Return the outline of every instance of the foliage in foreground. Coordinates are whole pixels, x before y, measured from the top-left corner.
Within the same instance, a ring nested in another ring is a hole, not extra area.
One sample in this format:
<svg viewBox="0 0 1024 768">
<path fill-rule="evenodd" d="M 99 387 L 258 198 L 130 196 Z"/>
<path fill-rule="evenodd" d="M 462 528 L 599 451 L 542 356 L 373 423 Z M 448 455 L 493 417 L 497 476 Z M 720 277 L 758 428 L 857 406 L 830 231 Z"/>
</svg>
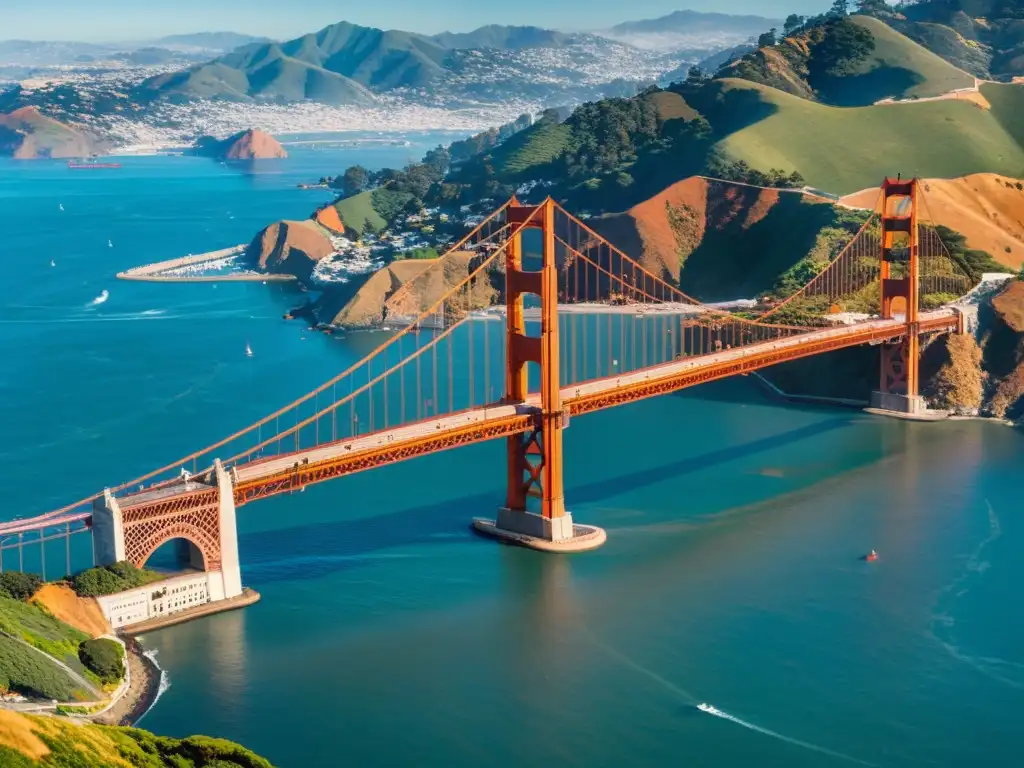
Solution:
<svg viewBox="0 0 1024 768">
<path fill-rule="evenodd" d="M 98 676 L 103 683 L 114 683 L 120 681 L 124 675 L 124 649 L 118 642 L 105 638 L 84 641 L 79 647 L 79 658 L 84 665 Z"/>
<path fill-rule="evenodd" d="M 4 635 L 0 635 L 0 690 L 21 694 L 29 698 L 64 701 L 81 700 L 88 697 L 62 669 L 31 649 Z M 0 765 L 8 765 L 1 761 Z"/>
<path fill-rule="evenodd" d="M 18 638 L 66 663 L 72 662 L 77 665 L 78 646 L 84 641 L 90 639 L 88 635 L 62 622 L 49 614 L 39 605 L 26 603 L 8 598 L 0 597 L 0 632 Z"/>
<path fill-rule="evenodd" d="M 43 583 L 41 578 L 34 574 L 12 571 L 0 573 L 0 597 L 6 597 L 26 601 L 31 598 Z"/>
<path fill-rule="evenodd" d="M 72 585 L 78 595 L 84 597 L 93 597 L 107 595 L 148 584 L 163 579 L 163 575 L 150 570 L 138 568 L 130 563 L 122 561 L 111 565 L 94 567 L 80 573 L 73 578 Z"/>
<path fill-rule="evenodd" d="M 90 725 L 80 726 L 57 719 L 26 716 L 9 712 L 0 712 L 0 764 L 6 768 L 173 768 L 273 768 L 271 763 L 242 746 L 227 740 L 198 736 L 181 739 L 158 736 L 140 729 Z M 34 760 L 30 755 L 39 755 L 46 747 L 50 752 Z"/>
</svg>

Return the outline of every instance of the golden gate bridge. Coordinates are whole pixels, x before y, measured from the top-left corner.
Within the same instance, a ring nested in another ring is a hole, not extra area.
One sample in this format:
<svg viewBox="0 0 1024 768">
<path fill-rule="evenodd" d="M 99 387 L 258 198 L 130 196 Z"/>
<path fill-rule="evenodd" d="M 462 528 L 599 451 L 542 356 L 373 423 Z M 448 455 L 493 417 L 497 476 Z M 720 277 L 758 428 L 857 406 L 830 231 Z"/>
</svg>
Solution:
<svg viewBox="0 0 1024 768">
<path fill-rule="evenodd" d="M 410 280 L 389 297 L 380 318 L 400 330 L 363 359 L 309 393 L 222 440 L 132 480 L 39 516 L 0 524 L 0 550 L 18 548 L 20 568 L 24 546 L 88 531 L 93 533 L 94 562 L 128 560 L 141 567 L 158 547 L 175 538 L 185 539 L 200 554 L 205 571 L 237 569 L 233 511 L 239 506 L 375 467 L 487 440 L 502 439 L 506 445 L 506 495 L 496 519 L 473 521 L 479 532 L 546 551 L 578 551 L 599 546 L 606 538 L 602 529 L 574 522 L 566 507 L 562 478 L 563 434 L 571 418 L 785 362 L 863 344 L 881 346 L 881 377 L 875 403 L 880 409 L 912 413 L 921 409 L 917 363 L 921 336 L 965 331 L 963 313 L 950 304 L 974 283 L 950 256 L 934 229 L 917 221 L 922 192 L 918 180 L 885 179 L 875 211 L 846 246 L 804 288 L 758 312 L 737 312 L 705 305 L 681 291 L 670 276 L 649 271 L 550 198 L 535 206 L 509 200 L 448 252 L 446 262 L 465 276 L 448 288 Z M 866 307 L 859 322 L 829 323 L 821 317 Z"/>
</svg>

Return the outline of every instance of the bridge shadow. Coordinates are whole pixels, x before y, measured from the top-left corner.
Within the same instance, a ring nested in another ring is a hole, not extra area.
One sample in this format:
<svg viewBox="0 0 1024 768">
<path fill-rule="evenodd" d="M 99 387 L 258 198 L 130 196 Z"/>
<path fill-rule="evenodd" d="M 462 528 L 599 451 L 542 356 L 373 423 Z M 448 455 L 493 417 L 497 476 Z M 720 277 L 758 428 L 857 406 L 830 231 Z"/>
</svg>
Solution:
<svg viewBox="0 0 1024 768">
<path fill-rule="evenodd" d="M 383 551 L 416 545 L 449 544 L 455 540 L 472 538 L 468 523 L 473 516 L 489 516 L 500 502 L 500 492 L 472 495 L 368 518 L 302 525 L 239 535 L 239 545 L 244 571 L 255 583 L 312 579 L 358 567 L 370 560 L 404 556 Z M 851 423 L 848 417 L 838 416 L 820 422 L 704 454 L 686 458 L 623 475 L 571 486 L 565 491 L 572 504 L 600 502 L 612 496 L 682 476 L 707 470 L 716 466 L 840 430 Z"/>
</svg>

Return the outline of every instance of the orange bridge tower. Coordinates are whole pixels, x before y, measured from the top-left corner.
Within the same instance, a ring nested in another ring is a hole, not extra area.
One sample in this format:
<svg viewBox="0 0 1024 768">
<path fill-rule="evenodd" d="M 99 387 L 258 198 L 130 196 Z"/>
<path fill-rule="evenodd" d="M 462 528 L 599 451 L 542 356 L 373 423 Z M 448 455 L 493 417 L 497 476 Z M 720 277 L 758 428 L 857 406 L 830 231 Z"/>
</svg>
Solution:
<svg viewBox="0 0 1024 768">
<path fill-rule="evenodd" d="M 473 526 L 488 535 L 544 551 L 569 552 L 593 549 L 604 543 L 607 534 L 600 528 L 575 524 L 565 506 L 563 479 L 563 433 L 569 423 L 569 413 L 561 403 L 558 307 L 559 275 L 555 242 L 555 203 L 550 197 L 538 206 L 521 206 L 514 199 L 507 211 L 508 221 L 517 231 L 506 247 L 506 388 L 504 402 L 530 412 L 534 417 L 530 430 L 507 437 L 507 493 L 505 506 L 499 509 L 496 521 L 476 519 Z M 539 231 L 541 239 L 541 270 L 524 271 L 522 230 Z M 524 298 L 528 293 L 540 298 L 540 336 L 529 335 L 525 318 Z M 539 402 L 528 392 L 530 362 L 539 366 L 540 382 Z M 530 498 L 539 501 L 537 512 L 527 508 Z"/>
<path fill-rule="evenodd" d="M 881 346 L 881 375 L 879 391 L 873 393 L 871 405 L 878 409 L 916 415 L 926 408 L 919 392 L 919 367 L 920 347 L 918 315 L 919 311 L 919 232 L 918 225 L 919 181 L 886 178 L 882 185 L 880 282 L 881 286 L 881 316 L 884 320 L 905 317 L 906 331 L 903 339 Z"/>
</svg>

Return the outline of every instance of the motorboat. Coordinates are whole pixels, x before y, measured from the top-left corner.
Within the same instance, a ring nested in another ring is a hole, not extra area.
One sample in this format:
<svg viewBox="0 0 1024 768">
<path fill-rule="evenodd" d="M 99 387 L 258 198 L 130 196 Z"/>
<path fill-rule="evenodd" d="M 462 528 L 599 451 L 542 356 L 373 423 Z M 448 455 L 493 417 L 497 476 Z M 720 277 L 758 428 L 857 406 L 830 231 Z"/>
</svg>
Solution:
<svg viewBox="0 0 1024 768">
<path fill-rule="evenodd" d="M 870 553 L 864 556 L 864 560 L 868 562 L 873 562 L 877 560 L 879 556 L 875 550 L 872 550 Z"/>
</svg>

